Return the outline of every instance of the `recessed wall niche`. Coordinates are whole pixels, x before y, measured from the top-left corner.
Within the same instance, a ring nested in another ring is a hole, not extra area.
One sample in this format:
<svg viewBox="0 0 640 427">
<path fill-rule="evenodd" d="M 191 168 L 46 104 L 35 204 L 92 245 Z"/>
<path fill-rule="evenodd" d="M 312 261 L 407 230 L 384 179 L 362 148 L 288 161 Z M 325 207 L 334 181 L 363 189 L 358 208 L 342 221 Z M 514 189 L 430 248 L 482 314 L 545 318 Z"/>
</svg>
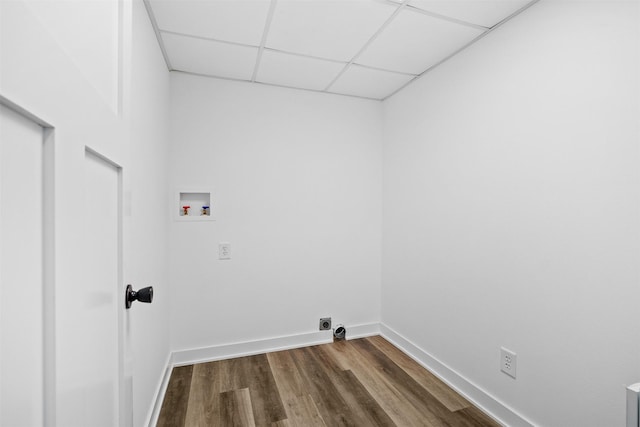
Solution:
<svg viewBox="0 0 640 427">
<path fill-rule="evenodd" d="M 196 190 L 190 190 L 186 191 L 176 191 L 176 201 L 174 205 L 174 211 L 176 220 L 183 221 L 210 221 L 214 220 L 212 203 L 210 191 Z"/>
</svg>

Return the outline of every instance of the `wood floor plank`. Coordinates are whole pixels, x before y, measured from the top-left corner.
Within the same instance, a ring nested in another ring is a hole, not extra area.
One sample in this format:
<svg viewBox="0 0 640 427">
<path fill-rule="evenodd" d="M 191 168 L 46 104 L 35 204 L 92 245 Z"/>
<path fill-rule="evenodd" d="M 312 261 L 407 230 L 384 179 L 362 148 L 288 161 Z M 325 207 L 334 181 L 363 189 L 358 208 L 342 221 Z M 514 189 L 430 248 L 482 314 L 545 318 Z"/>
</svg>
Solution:
<svg viewBox="0 0 640 427">
<path fill-rule="evenodd" d="M 260 426 L 266 425 L 267 426 L 274 422 L 286 419 L 286 412 L 268 360 L 266 354 L 262 354 L 254 356 L 240 358 L 242 364 L 241 371 L 242 382 L 249 388 L 254 414 L 256 424 Z"/>
<path fill-rule="evenodd" d="M 193 370 L 193 364 L 187 366 L 177 367 L 173 368 L 163 402 L 157 427 L 183 427 L 185 424 L 185 419 L 186 415 Z"/>
<path fill-rule="evenodd" d="M 220 378 L 221 364 L 213 362 L 199 364 L 193 365 L 193 372 L 185 421 L 185 426 L 209 426 L 214 425 L 218 422 L 220 409 L 219 402 L 219 394 L 221 390 Z"/>
<path fill-rule="evenodd" d="M 467 425 L 474 427 L 500 427 L 500 425 L 479 409 L 472 405 L 473 406 L 454 412 L 459 416 L 465 419 Z"/>
<path fill-rule="evenodd" d="M 358 362 L 353 358 L 354 354 L 354 350 L 351 346 L 350 342 L 345 340 L 340 340 L 327 345 L 321 346 L 325 351 L 329 351 L 336 364 L 340 370 L 353 370 L 354 364 Z"/>
<path fill-rule="evenodd" d="M 218 376 L 217 381 L 219 385 L 217 390 L 220 392 L 231 391 L 249 387 L 246 376 L 244 375 L 245 363 L 245 358 L 243 357 L 230 359 L 222 360 L 213 363 L 220 365 L 216 371 Z"/>
<path fill-rule="evenodd" d="M 445 406 L 451 411 L 457 411 L 471 406 L 471 403 L 430 372 L 422 367 L 418 363 L 380 336 L 376 336 L 368 338 L 369 341 L 384 353 L 428 391 Z"/>
<path fill-rule="evenodd" d="M 297 367 L 292 358 L 291 352 L 287 351 L 280 351 L 267 354 L 267 358 L 282 399 L 287 400 L 306 395 L 308 392 L 304 385 Z"/>
<path fill-rule="evenodd" d="M 218 425 L 232 427 L 256 427 L 249 388 L 244 388 L 239 390 L 227 391 L 219 394 L 220 408 L 220 420 Z"/>
<path fill-rule="evenodd" d="M 288 426 L 311 427 L 327 427 L 322 418 L 315 403 L 310 395 L 299 396 L 285 401 L 285 409 L 287 413 L 287 418 L 286 422 Z"/>
</svg>

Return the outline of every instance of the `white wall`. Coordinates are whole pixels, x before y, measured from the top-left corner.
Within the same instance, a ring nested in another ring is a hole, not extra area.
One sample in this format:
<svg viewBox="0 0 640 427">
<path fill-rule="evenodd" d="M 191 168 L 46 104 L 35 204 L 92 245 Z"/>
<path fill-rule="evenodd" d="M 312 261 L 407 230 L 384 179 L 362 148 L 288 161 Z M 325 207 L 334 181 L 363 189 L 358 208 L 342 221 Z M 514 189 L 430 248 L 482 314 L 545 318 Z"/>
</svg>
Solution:
<svg viewBox="0 0 640 427">
<path fill-rule="evenodd" d="M 640 327 L 637 316 L 640 294 L 639 89 L 639 3 L 631 1 L 541 1 L 529 10 L 384 103 L 383 196 L 383 267 L 382 322 L 535 424 L 543 426 L 618 426 L 624 424 L 624 385 L 640 380 Z M 499 346 L 505 346 L 518 354 L 517 380 L 499 372 Z"/>
<path fill-rule="evenodd" d="M 134 357 L 126 361 L 126 375 L 132 376 L 134 425 L 142 425 L 147 417 L 169 353 L 168 324 L 168 284 L 166 272 L 167 202 L 164 190 L 168 134 L 166 130 L 169 87 L 168 75 L 141 1 L 61 2 L 16 1 L 0 1 L 1 32 L 0 63 L 0 94 L 55 126 L 55 218 L 56 344 L 58 425 L 68 425 L 68 408 L 78 408 L 77 396 L 82 397 L 82 391 L 74 388 L 77 363 L 82 363 L 82 349 L 77 347 L 75 308 L 72 302 L 82 293 L 84 281 L 83 271 L 82 223 L 77 211 L 82 205 L 84 148 L 88 145 L 123 167 L 125 201 L 124 282 L 139 286 L 154 285 L 157 300 L 150 306 L 141 306 L 127 314 L 130 352 Z"/>
<path fill-rule="evenodd" d="M 172 342 L 174 351 L 316 332 L 320 316 L 328 316 L 348 326 L 379 322 L 380 307 L 381 195 L 381 104 L 377 102 L 257 85 L 253 85 L 172 73 L 171 148 L 170 160 L 172 189 L 212 188 L 214 222 L 173 222 L 171 226 Z M 232 260 L 218 260 L 217 242 L 231 242 Z"/>
</svg>

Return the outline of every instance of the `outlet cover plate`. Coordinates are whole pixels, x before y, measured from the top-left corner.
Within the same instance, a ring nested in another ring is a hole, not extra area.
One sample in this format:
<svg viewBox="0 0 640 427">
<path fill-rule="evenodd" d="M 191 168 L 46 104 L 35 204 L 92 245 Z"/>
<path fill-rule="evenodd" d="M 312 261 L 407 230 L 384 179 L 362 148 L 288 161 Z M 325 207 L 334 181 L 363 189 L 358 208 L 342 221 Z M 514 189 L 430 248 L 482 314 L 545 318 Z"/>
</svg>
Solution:
<svg viewBox="0 0 640 427">
<path fill-rule="evenodd" d="M 515 379 L 516 377 L 517 360 L 517 356 L 515 352 L 509 350 L 501 346 L 500 353 L 500 370 Z"/>
<path fill-rule="evenodd" d="M 331 325 L 332 325 L 331 321 L 331 317 L 326 317 L 328 318 L 320 318 L 319 323 L 319 330 L 331 330 Z"/>
<path fill-rule="evenodd" d="M 231 258 L 231 247 L 230 243 L 226 242 L 220 242 L 218 246 L 218 250 L 219 260 L 230 260 Z"/>
</svg>

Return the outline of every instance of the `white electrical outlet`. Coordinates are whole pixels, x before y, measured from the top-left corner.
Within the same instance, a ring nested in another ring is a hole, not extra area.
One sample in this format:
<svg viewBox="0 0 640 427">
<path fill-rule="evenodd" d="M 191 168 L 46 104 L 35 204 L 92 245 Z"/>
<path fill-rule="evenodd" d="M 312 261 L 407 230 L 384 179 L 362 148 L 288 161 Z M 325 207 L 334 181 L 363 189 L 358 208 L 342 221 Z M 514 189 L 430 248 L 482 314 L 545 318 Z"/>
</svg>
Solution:
<svg viewBox="0 0 640 427">
<path fill-rule="evenodd" d="M 500 353 L 500 360 L 501 368 L 500 366 L 501 371 L 514 378 L 515 380 L 516 376 L 517 358 L 517 354 L 501 346 Z"/>
<path fill-rule="evenodd" d="M 219 245 L 219 259 L 222 260 L 227 260 L 231 259 L 231 248 L 230 243 L 226 242 L 220 242 Z"/>
</svg>

